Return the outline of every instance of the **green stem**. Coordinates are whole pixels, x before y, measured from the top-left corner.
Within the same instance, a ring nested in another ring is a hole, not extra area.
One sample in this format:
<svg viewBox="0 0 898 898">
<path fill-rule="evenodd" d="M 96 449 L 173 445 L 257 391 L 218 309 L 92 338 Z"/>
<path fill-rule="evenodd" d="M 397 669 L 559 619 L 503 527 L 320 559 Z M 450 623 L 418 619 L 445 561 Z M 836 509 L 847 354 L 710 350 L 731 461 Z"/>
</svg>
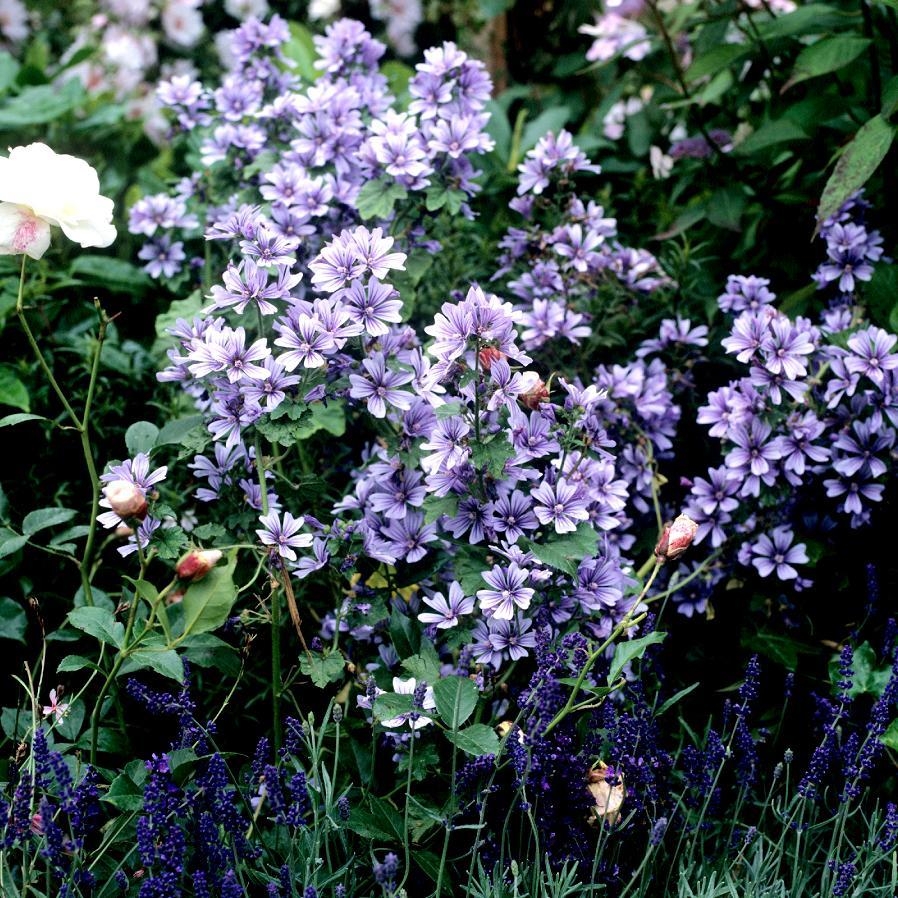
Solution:
<svg viewBox="0 0 898 898">
<path fill-rule="evenodd" d="M 409 746 L 408 771 L 406 786 L 406 792 L 404 804 L 403 837 L 403 846 L 405 862 L 402 878 L 395 891 L 397 895 L 401 894 L 409 875 L 411 863 L 411 855 L 409 835 L 409 810 L 412 787 L 412 778 L 415 735 L 416 731 L 412 730 Z"/>
<path fill-rule="evenodd" d="M 271 658 L 273 737 L 275 753 L 279 751 L 282 741 L 281 704 L 282 673 L 281 664 L 280 619 L 280 589 L 276 584 L 271 587 Z M 254 444 L 256 470 L 260 488 L 260 500 L 263 515 L 267 515 L 269 510 L 265 469 L 263 458 L 261 437 L 257 433 Z"/>
<path fill-rule="evenodd" d="M 645 597 L 654 581 L 661 567 L 663 562 L 656 559 L 651 574 L 625 616 L 608 637 L 597 649 L 592 652 L 581 670 L 565 705 L 554 717 L 543 732 L 544 737 L 548 734 L 571 713 L 576 704 L 576 697 L 589 671 L 604 652 L 627 628 L 642 619 L 644 615 L 638 617 L 634 615 L 635 610 Z"/>
<path fill-rule="evenodd" d="M 90 412 L 98 377 L 100 358 L 108 324 L 108 320 L 99 308 L 100 322 L 97 340 L 97 347 L 92 361 L 90 377 L 83 415 L 79 418 L 56 379 L 28 323 L 24 306 L 24 288 L 26 256 L 23 254 L 16 307 L 16 313 L 27 340 L 48 382 L 60 401 L 75 430 L 79 435 L 82 451 L 90 480 L 92 496 L 90 526 L 79 568 L 85 604 L 94 605 L 91 584 L 91 566 L 96 530 L 96 519 L 99 513 L 100 483 L 94 460 L 89 431 Z"/>
<path fill-rule="evenodd" d="M 92 766 L 96 766 L 99 726 L 104 700 L 122 665 L 132 649 L 128 645 L 134 626 L 138 604 L 138 597 L 135 595 L 131 602 L 129 613 L 122 642 L 122 648 L 116 657 L 112 667 L 103 684 L 91 715 L 91 741 L 90 762 Z"/>
</svg>

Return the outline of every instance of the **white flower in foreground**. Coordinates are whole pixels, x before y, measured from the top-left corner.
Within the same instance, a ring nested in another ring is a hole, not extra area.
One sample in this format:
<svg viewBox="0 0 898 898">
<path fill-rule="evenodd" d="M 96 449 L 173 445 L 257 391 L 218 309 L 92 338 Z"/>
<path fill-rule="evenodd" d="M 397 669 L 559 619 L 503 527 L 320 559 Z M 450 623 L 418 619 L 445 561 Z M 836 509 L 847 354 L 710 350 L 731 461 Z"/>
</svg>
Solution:
<svg viewBox="0 0 898 898">
<path fill-rule="evenodd" d="M 38 260 L 46 250 L 50 241 L 50 226 L 59 226 L 67 237 L 83 247 L 106 247 L 116 238 L 116 229 L 112 223 L 113 201 L 99 194 L 99 181 L 96 171 L 85 161 L 66 154 L 58 154 L 42 143 L 34 143 L 27 146 L 12 148 L 8 157 L 0 157 L 0 255 L 26 254 Z"/>
</svg>

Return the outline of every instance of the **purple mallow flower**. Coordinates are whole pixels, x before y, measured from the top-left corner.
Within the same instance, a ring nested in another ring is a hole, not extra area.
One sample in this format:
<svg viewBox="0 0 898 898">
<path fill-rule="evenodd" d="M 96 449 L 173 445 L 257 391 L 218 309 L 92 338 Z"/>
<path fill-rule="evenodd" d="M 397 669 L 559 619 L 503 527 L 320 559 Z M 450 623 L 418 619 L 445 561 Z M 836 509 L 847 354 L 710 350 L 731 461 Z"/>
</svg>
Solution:
<svg viewBox="0 0 898 898">
<path fill-rule="evenodd" d="M 276 511 L 271 511 L 267 514 L 260 516 L 259 520 L 264 528 L 256 531 L 262 544 L 269 547 L 281 557 L 293 561 L 298 560 L 294 548 L 306 548 L 312 545 L 314 537 L 309 533 L 299 533 L 304 523 L 304 517 L 294 518 L 290 512 L 284 512 L 283 517 Z"/>
<path fill-rule="evenodd" d="M 516 609 L 527 610 L 534 594 L 534 589 L 524 586 L 529 576 L 528 571 L 519 567 L 513 560 L 506 568 L 495 564 L 491 571 L 482 573 L 483 578 L 491 588 L 478 590 L 477 595 L 481 609 L 487 617 L 494 617 L 499 620 L 511 620 Z"/>
<path fill-rule="evenodd" d="M 435 592 L 430 596 L 424 596 L 422 600 L 432 611 L 418 613 L 419 620 L 426 624 L 433 624 L 439 629 L 448 629 L 458 626 L 460 616 L 473 613 L 475 604 L 473 597 L 466 597 L 457 581 L 450 583 L 447 599 L 441 592 Z"/>
<path fill-rule="evenodd" d="M 791 565 L 807 563 L 809 561 L 804 543 L 794 544 L 794 534 L 786 524 L 775 528 L 770 534 L 762 534 L 751 547 L 752 558 L 751 562 L 762 577 L 768 577 L 775 572 L 779 580 L 795 580 L 798 576 L 798 571 Z"/>
</svg>

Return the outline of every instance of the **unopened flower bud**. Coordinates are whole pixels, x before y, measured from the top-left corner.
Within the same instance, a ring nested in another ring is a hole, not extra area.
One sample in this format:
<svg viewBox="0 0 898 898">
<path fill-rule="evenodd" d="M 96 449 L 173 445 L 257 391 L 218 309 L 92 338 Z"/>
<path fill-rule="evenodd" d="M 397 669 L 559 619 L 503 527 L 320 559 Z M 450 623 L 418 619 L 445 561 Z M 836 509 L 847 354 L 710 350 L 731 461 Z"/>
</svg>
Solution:
<svg viewBox="0 0 898 898">
<path fill-rule="evenodd" d="M 596 825 L 604 821 L 614 824 L 620 816 L 620 809 L 624 801 L 625 793 L 623 778 L 607 765 L 600 760 L 596 767 L 590 770 L 587 776 L 587 788 L 594 800 L 595 804 L 590 810 L 589 822 Z"/>
<path fill-rule="evenodd" d="M 202 579 L 222 557 L 222 552 L 216 549 L 208 550 L 193 549 L 186 554 L 177 562 L 176 569 L 177 576 L 183 580 L 197 581 Z"/>
<path fill-rule="evenodd" d="M 122 519 L 135 518 L 142 520 L 146 517 L 148 504 L 144 492 L 133 482 L 126 480 L 113 480 L 105 486 L 103 492 L 109 508 Z"/>
<path fill-rule="evenodd" d="M 542 402 L 547 401 L 549 397 L 549 392 L 544 382 L 537 377 L 528 390 L 519 394 L 518 399 L 523 405 L 532 410 L 537 410 Z"/>
<path fill-rule="evenodd" d="M 684 553 L 693 541 L 699 525 L 687 515 L 681 513 L 672 523 L 665 526 L 661 536 L 654 550 L 655 557 L 662 561 L 674 560 Z"/>
<path fill-rule="evenodd" d="M 495 347 L 484 347 L 479 352 L 479 361 L 481 366 L 484 371 L 490 371 L 493 361 L 506 358 L 505 354 Z"/>
</svg>

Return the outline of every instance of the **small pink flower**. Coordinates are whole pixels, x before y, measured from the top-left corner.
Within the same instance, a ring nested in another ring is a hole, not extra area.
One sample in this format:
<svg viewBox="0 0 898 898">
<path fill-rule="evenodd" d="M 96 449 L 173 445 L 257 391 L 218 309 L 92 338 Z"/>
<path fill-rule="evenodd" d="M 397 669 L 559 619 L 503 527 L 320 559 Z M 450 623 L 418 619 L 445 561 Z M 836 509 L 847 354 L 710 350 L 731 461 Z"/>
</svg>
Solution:
<svg viewBox="0 0 898 898">
<path fill-rule="evenodd" d="M 69 710 L 70 704 L 65 702 L 60 701 L 62 696 L 57 694 L 57 689 L 51 689 L 49 694 L 50 704 L 42 707 L 43 715 L 47 717 L 54 714 L 58 724 Z"/>
</svg>

